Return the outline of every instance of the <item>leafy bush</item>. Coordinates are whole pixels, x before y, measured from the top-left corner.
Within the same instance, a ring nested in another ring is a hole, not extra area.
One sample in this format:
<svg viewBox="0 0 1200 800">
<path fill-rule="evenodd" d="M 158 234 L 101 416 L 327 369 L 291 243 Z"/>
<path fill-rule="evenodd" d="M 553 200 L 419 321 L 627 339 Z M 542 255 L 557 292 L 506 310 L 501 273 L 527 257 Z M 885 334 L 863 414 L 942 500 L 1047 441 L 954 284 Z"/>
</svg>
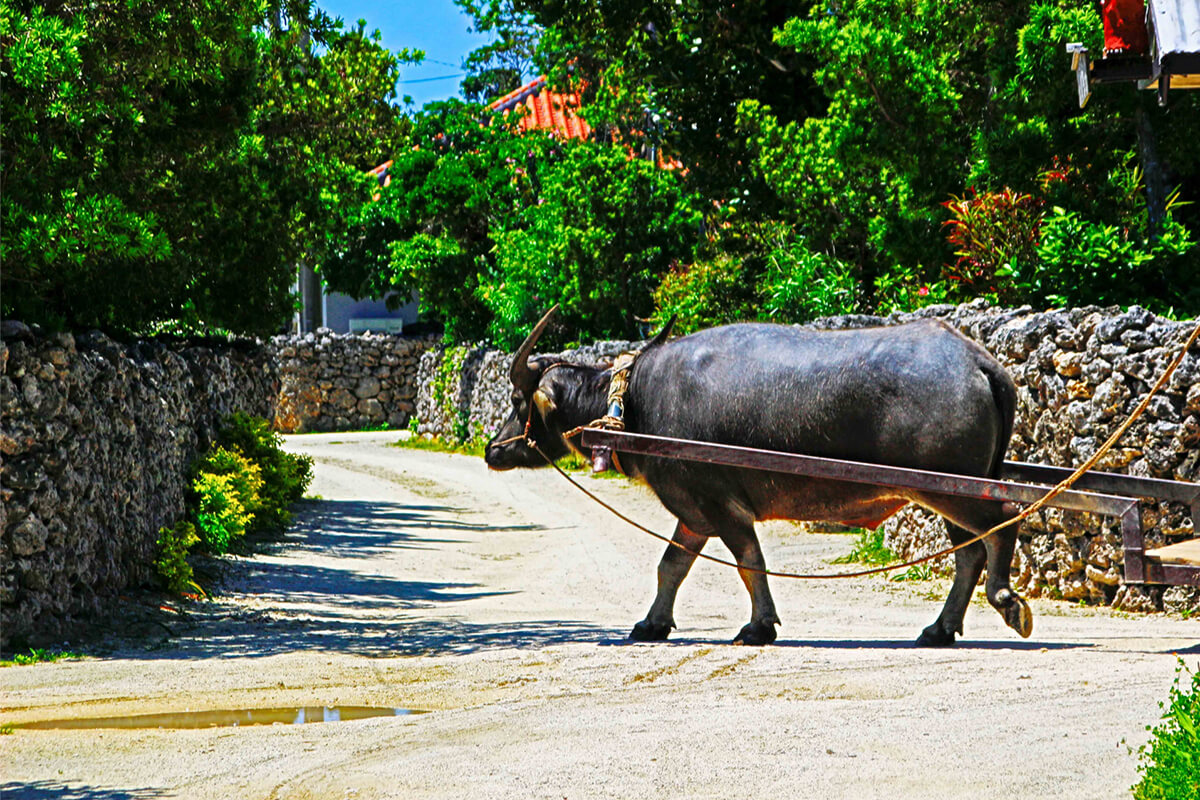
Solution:
<svg viewBox="0 0 1200 800">
<path fill-rule="evenodd" d="M 769 252 L 767 270 L 760 288 L 764 313 L 779 322 L 806 322 L 821 317 L 851 313 L 856 310 L 856 282 L 852 269 L 835 258 L 809 250 L 803 242 L 781 243 Z"/>
<path fill-rule="evenodd" d="M 955 249 L 956 261 L 944 271 L 952 297 L 966 299 L 983 295 L 997 303 L 1008 303 L 1017 299 L 1020 292 L 1014 276 L 1033 266 L 1036 261 L 1043 213 L 1041 200 L 1028 193 L 1020 193 L 1006 187 L 999 191 L 986 191 L 981 194 L 972 189 L 963 198 L 955 197 L 942 205 L 951 212 L 951 217 L 945 224 L 949 229 L 948 240 Z"/>
<path fill-rule="evenodd" d="M 197 498 L 196 525 L 201 543 L 210 553 L 219 554 L 227 552 L 232 542 L 244 535 L 252 517 L 242 504 L 231 476 L 200 472 L 192 483 Z"/>
<path fill-rule="evenodd" d="M 228 450 L 236 451 L 257 466 L 261 479 L 261 486 L 258 491 L 258 507 L 251 509 L 252 517 L 249 530 L 256 533 L 284 530 L 292 519 L 287 507 L 302 497 L 312 479 L 312 457 L 286 453 L 280 447 L 282 440 L 265 419 L 238 412 L 227 418 L 218 435 L 218 443 Z"/>
<path fill-rule="evenodd" d="M 744 260 L 733 255 L 722 253 L 709 260 L 702 260 L 690 265 L 677 265 L 667 273 L 654 293 L 655 311 L 654 319 L 658 328 L 673 316 L 677 316 L 675 331 L 680 334 L 690 333 L 703 328 L 755 318 L 757 314 L 757 302 L 752 286 L 752 278 Z"/>
<path fill-rule="evenodd" d="M 251 461 L 238 450 L 232 450 L 217 446 L 208 453 L 200 463 L 199 472 L 229 477 L 230 484 L 244 510 L 252 515 L 260 511 L 263 506 L 260 494 L 264 484 L 259 465 Z"/>
<path fill-rule="evenodd" d="M 1134 298 L 1152 298 L 1145 301 L 1155 310 L 1164 310 L 1173 303 L 1189 308 L 1198 300 L 1194 278 L 1197 258 L 1195 242 L 1186 228 L 1168 216 L 1156 236 L 1145 236 L 1117 225 L 1096 223 L 1062 207 L 1054 207 L 1046 217 L 1042 237 L 1037 249 L 1038 260 L 1030 271 L 1014 271 L 1013 277 L 1032 297 L 1062 305 L 1111 304 L 1127 305 Z"/>
<path fill-rule="evenodd" d="M 280 449 L 281 438 L 271 430 L 266 420 L 237 412 L 225 420 L 216 443 L 193 467 L 192 493 L 188 500 L 189 518 L 159 531 L 155 569 L 169 591 L 181 594 L 190 588 L 200 591 L 186 557 L 190 549 L 198 544 L 211 554 L 227 553 L 235 541 L 250 532 L 282 530 L 290 521 L 289 505 L 302 497 L 312 477 L 312 461 L 309 457 L 287 454 Z"/>
<path fill-rule="evenodd" d="M 1175 681 L 1170 690 L 1168 703 L 1159 705 L 1165 710 L 1160 726 L 1147 729 L 1152 731 L 1150 742 L 1139 749 L 1141 781 L 1131 789 L 1136 800 L 1200 800 L 1200 670 L 1191 673 L 1191 689 L 1181 689 L 1181 677 L 1187 671 L 1181 659 Z"/>
<path fill-rule="evenodd" d="M 160 529 L 157 544 L 159 554 L 155 561 L 156 572 L 162 579 L 167 590 L 173 593 L 181 594 L 190 589 L 198 588 L 193 579 L 193 570 L 186 557 L 191 547 L 200 541 L 194 524 L 181 520 L 173 526 Z"/>
</svg>

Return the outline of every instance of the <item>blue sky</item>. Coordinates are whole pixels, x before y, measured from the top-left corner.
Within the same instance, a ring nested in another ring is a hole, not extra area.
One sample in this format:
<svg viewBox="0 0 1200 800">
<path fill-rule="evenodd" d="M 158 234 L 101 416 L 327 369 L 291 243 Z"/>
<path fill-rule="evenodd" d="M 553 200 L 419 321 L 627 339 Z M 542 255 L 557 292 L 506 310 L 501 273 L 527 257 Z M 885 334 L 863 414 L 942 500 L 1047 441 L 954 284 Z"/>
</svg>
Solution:
<svg viewBox="0 0 1200 800">
<path fill-rule="evenodd" d="M 332 16 L 342 18 L 348 27 L 355 25 L 360 18 L 367 21 L 367 30 L 377 29 L 381 32 L 383 45 L 391 50 L 409 48 L 425 50 L 427 60 L 421 65 L 403 68 L 397 92 L 401 95 L 411 95 L 417 108 L 428 102 L 458 95 L 462 73 L 461 61 L 470 51 L 488 42 L 488 37 L 468 32 L 472 22 L 451 0 L 316 0 L 316 4 Z"/>
</svg>

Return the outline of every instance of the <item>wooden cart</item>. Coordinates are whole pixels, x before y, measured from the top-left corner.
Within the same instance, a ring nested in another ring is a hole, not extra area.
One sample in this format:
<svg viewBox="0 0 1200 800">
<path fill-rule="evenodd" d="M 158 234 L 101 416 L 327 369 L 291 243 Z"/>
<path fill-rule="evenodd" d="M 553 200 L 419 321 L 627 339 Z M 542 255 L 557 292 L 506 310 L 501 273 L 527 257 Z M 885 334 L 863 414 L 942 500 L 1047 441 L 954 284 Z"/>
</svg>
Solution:
<svg viewBox="0 0 1200 800">
<path fill-rule="evenodd" d="M 928 491 L 1024 505 L 1037 501 L 1054 485 L 1071 475 L 1072 469 L 1005 461 L 999 479 L 989 479 L 726 445 L 598 429 L 585 429 L 581 443 L 588 448 L 608 448 L 617 452 L 687 460 L 851 482 Z M 1064 509 L 1094 513 L 1119 519 L 1122 527 L 1125 582 L 1200 586 L 1200 538 L 1146 551 L 1140 499 L 1151 499 L 1188 504 L 1195 525 L 1200 519 L 1200 484 L 1088 471 L 1068 491 L 1063 491 L 1046 505 Z"/>
</svg>

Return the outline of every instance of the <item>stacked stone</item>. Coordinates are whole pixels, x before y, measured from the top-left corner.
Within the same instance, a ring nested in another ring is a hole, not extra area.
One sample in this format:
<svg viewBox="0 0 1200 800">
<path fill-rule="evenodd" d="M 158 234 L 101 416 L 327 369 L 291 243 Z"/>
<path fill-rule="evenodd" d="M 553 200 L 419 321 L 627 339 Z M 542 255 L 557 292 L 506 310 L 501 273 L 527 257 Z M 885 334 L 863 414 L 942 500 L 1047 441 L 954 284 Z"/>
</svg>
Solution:
<svg viewBox="0 0 1200 800">
<path fill-rule="evenodd" d="M 210 442 L 223 416 L 238 410 L 270 417 L 273 377 L 262 348 L 253 343 L 195 345 L 139 342 L 125 346 L 99 333 L 42 335 L 18 322 L 5 321 L 0 346 L 0 395 L 3 411 L 0 436 L 0 627 L 5 645 L 34 634 L 50 637 L 76 616 L 99 610 L 104 599 L 151 576 L 158 529 L 175 523 L 183 514 L 188 467 Z"/>
<path fill-rule="evenodd" d="M 280 383 L 275 428 L 286 433 L 355 430 L 385 425 L 394 428 L 405 427 L 416 409 L 418 363 L 421 355 L 433 342 L 429 339 L 408 338 L 384 334 L 336 334 L 325 327 L 303 336 L 276 336 L 270 344 L 271 354 L 277 366 Z"/>
<path fill-rule="evenodd" d="M 509 354 L 494 350 L 443 348 L 432 340 L 382 335 L 336 335 L 327 330 L 301 337 L 277 337 L 265 347 L 255 342 L 116 342 L 99 333 L 46 335 L 9 320 L 0 343 L 0 627 L 5 643 L 34 632 L 51 636 L 73 617 L 99 609 L 101 600 L 150 577 L 158 529 L 182 517 L 189 465 L 209 444 L 221 419 L 238 409 L 273 419 L 279 431 L 346 430 L 381 425 L 404 428 L 415 413 L 422 434 L 485 439 L 495 433 L 510 411 Z M 882 318 L 858 316 L 821 320 L 814 327 L 849 328 L 939 316 L 985 346 L 1005 364 L 1018 386 L 1018 410 L 1008 458 L 1071 467 L 1087 459 L 1134 408 L 1182 344 L 1194 322 L 1172 322 L 1139 308 L 1050 311 L 995 309 L 978 302 Z M 1023 524 L 1016 562 L 1016 584 L 1027 593 L 1110 603 L 1126 609 L 1200 609 L 1200 589 L 1119 587 L 1123 556 L 1116 522 L 1049 509 Z M 1200 482 L 1200 354 L 1192 352 L 1136 425 L 1101 463 L 1101 469 Z M 886 544 L 906 559 L 936 551 L 947 543 L 941 519 L 910 506 L 885 523 Z M 1149 503 L 1143 507 L 1150 547 L 1195 536 L 1195 522 L 1181 505 Z M 600 365 L 641 343 L 603 342 L 556 356 L 579 364 Z"/>
</svg>

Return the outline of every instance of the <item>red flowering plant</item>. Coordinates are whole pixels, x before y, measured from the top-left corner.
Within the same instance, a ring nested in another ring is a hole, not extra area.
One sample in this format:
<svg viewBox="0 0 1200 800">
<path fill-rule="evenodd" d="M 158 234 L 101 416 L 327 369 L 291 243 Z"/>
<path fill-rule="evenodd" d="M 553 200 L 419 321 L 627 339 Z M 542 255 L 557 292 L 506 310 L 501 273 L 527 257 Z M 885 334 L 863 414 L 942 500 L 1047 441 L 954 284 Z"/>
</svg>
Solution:
<svg viewBox="0 0 1200 800">
<path fill-rule="evenodd" d="M 952 215 L 944 224 L 949 230 L 947 237 L 958 259 L 942 271 L 952 296 L 969 297 L 984 296 L 997 303 L 1008 303 L 1022 299 L 1027 294 L 1021 277 L 1035 266 L 1045 203 L 1041 198 L 1007 188 L 997 191 L 977 192 L 972 186 L 963 197 L 955 197 L 942 204 Z"/>
</svg>

